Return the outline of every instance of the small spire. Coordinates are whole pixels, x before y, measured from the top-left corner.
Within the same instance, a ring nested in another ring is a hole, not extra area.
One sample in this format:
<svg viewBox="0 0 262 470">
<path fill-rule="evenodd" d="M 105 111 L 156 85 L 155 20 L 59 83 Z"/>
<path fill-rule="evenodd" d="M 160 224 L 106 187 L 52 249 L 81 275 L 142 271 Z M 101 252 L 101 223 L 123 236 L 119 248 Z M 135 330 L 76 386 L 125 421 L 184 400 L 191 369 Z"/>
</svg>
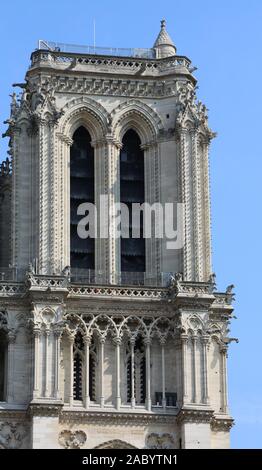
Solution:
<svg viewBox="0 0 262 470">
<path fill-rule="evenodd" d="M 162 58 L 172 56 L 176 54 L 176 48 L 172 40 L 166 30 L 166 20 L 162 18 L 161 23 L 161 29 L 155 42 L 153 46 L 156 52 L 156 58 Z"/>
</svg>

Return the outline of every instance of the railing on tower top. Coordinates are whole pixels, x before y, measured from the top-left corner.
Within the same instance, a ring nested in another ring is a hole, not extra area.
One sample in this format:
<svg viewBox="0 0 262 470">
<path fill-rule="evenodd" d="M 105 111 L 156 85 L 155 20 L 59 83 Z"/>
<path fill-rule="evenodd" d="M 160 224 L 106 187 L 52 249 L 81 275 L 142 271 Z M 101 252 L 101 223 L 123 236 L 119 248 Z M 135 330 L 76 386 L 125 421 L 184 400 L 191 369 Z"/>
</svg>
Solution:
<svg viewBox="0 0 262 470">
<path fill-rule="evenodd" d="M 114 273 L 115 284 L 125 286 L 148 286 L 165 287 L 169 285 L 172 273 L 159 273 L 157 276 L 155 273 L 137 272 L 131 272 L 123 271 L 119 273 Z M 108 284 L 108 278 L 103 271 L 97 271 L 86 269 L 76 269 L 72 268 L 70 278 L 72 283 L 89 284 Z"/>
<path fill-rule="evenodd" d="M 122 286 L 140 286 L 163 287 L 167 287 L 170 283 L 170 279 L 173 273 L 159 273 L 157 276 L 155 273 L 135 272 L 121 272 L 113 276 L 115 280 L 114 284 Z M 49 278 L 55 278 L 58 276 L 65 276 L 69 279 L 71 283 L 86 285 L 109 285 L 108 278 L 104 272 L 87 269 L 76 269 L 72 268 L 70 274 L 54 273 L 51 269 L 41 270 L 34 275 Z M 15 266 L 13 267 L 0 267 L 0 282 L 24 282 L 26 277 L 27 269 L 19 269 Z"/>
<path fill-rule="evenodd" d="M 115 56 L 128 57 L 133 57 L 149 59 L 155 59 L 155 53 L 154 49 L 138 48 L 122 48 L 102 47 L 83 45 L 77 45 L 54 42 L 42 40 L 38 40 L 38 50 L 45 50 L 54 52 L 75 53 L 79 53 L 86 54 Z"/>
</svg>

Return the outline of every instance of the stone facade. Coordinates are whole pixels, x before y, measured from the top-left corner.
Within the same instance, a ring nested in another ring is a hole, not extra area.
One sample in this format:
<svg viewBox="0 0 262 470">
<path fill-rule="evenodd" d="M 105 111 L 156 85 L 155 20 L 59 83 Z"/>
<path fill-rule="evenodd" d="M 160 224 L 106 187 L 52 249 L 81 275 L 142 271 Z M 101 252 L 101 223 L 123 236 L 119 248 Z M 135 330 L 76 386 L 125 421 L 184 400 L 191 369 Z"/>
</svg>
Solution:
<svg viewBox="0 0 262 470">
<path fill-rule="evenodd" d="M 13 173 L 0 176 L 1 198 L 5 193 L 4 184 L 12 184 L 10 208 L 1 201 L 1 265 L 5 267 L 0 284 L 0 318 L 2 374 L 2 394 L 0 406 L 0 447 L 5 448 L 218 448 L 229 446 L 229 431 L 233 421 L 228 411 L 226 365 L 229 325 L 232 314 L 232 285 L 223 293 L 217 292 L 211 268 L 208 149 L 214 133 L 208 127 L 206 107 L 195 96 L 196 81 L 190 61 L 186 57 L 178 56 L 162 21 L 161 30 L 149 57 L 69 53 L 45 46 L 33 53 L 20 101 L 13 94 L 8 130 Z M 145 200 L 150 203 L 178 202 L 184 204 L 184 247 L 179 250 L 167 250 L 165 238 L 146 238 L 146 269 L 144 286 L 120 282 L 120 242 L 112 230 L 110 238 L 95 241 L 95 274 L 91 283 L 75 282 L 70 274 L 70 152 L 74 133 L 80 125 L 88 129 L 94 151 L 95 181 L 95 202 L 101 194 L 108 195 L 109 209 L 119 200 L 119 158 L 123 136 L 128 129 L 134 129 L 139 136 L 144 154 L 145 176 Z M 173 273 L 168 282 L 154 282 L 163 278 L 162 273 Z M 75 392 L 76 374 L 80 374 L 81 391 Z"/>
</svg>

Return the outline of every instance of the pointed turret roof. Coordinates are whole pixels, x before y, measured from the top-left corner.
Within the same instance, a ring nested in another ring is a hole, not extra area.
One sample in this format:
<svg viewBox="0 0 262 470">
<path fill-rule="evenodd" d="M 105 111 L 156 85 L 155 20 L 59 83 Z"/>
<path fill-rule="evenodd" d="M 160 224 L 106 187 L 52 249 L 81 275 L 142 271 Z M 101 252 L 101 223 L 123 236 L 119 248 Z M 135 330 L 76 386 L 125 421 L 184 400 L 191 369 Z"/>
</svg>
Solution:
<svg viewBox="0 0 262 470">
<path fill-rule="evenodd" d="M 161 58 L 171 56 L 176 54 L 176 48 L 166 29 L 166 21 L 164 18 L 161 22 L 161 29 L 155 42 L 153 47 L 156 49 L 156 54 L 157 58 Z"/>
</svg>

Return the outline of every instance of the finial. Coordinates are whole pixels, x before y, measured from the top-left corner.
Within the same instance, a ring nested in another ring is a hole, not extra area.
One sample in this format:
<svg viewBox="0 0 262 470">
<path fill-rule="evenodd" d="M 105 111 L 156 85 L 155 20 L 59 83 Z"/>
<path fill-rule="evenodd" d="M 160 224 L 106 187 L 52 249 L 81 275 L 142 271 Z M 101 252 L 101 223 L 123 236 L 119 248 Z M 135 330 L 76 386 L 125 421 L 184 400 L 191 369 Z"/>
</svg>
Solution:
<svg viewBox="0 0 262 470">
<path fill-rule="evenodd" d="M 154 47 L 156 55 L 156 58 L 162 58 L 166 57 L 173 56 L 176 54 L 176 48 L 172 40 L 168 34 L 166 30 L 166 20 L 162 18 L 161 23 L 161 29 L 155 42 L 153 47 Z"/>
</svg>

